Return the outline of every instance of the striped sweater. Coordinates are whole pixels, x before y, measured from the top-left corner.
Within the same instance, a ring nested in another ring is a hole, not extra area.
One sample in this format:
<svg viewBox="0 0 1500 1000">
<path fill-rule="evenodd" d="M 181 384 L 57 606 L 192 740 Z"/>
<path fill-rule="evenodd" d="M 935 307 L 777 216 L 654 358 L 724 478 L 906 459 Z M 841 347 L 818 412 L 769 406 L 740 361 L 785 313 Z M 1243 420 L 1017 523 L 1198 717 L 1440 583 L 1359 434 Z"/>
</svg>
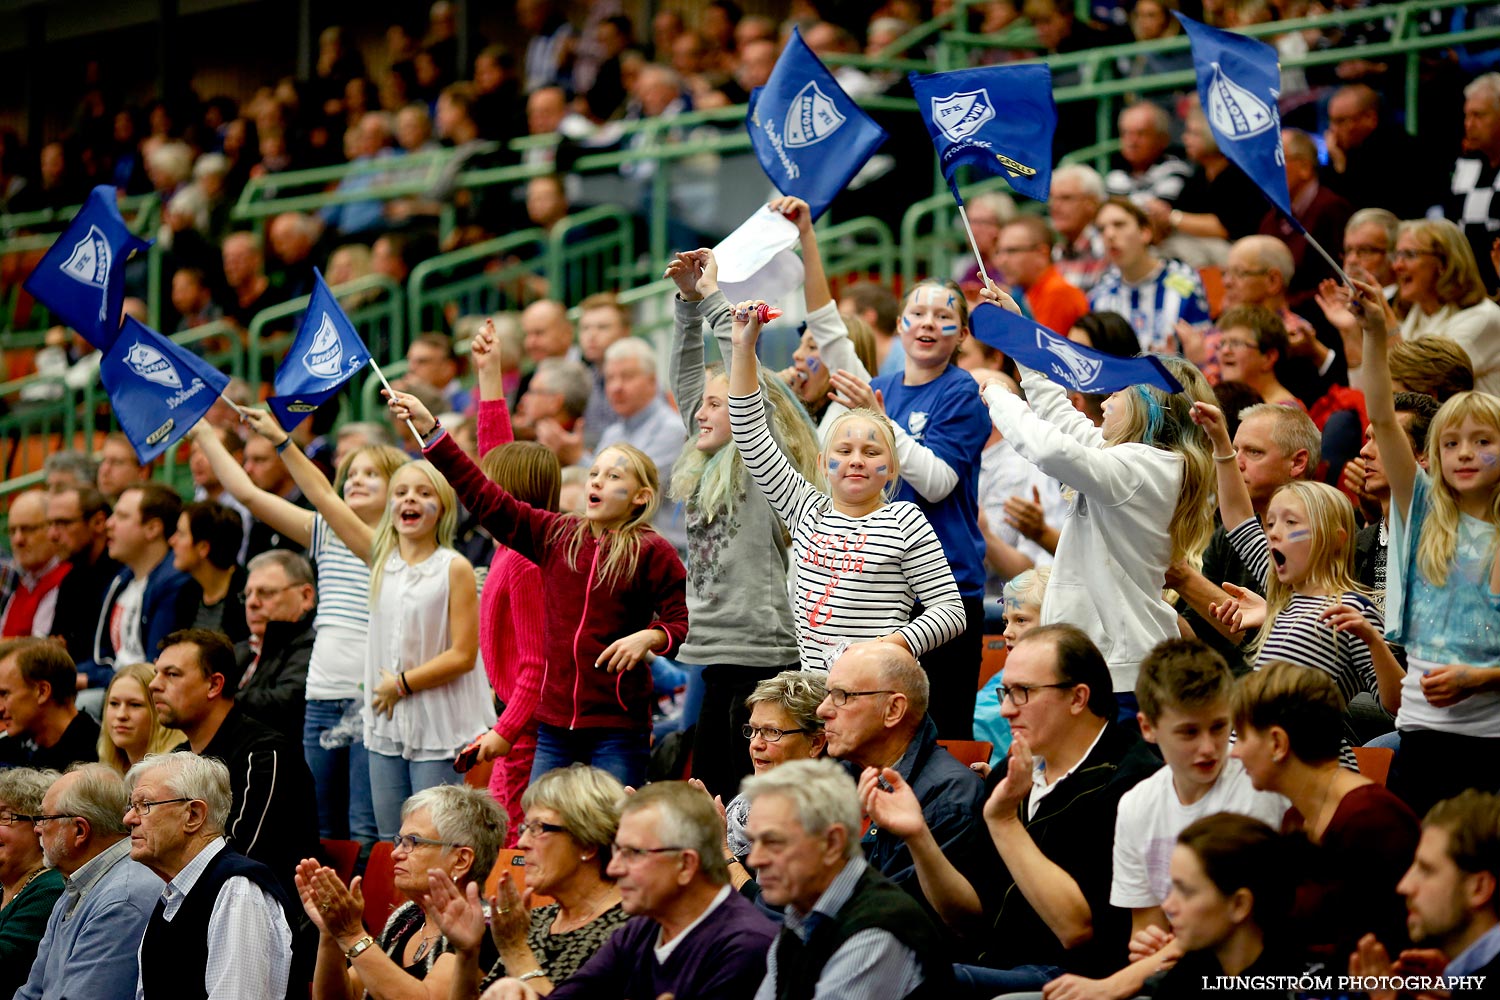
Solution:
<svg viewBox="0 0 1500 1000">
<path fill-rule="evenodd" d="M 896 632 L 918 657 L 963 633 L 966 618 L 957 587 L 936 534 L 919 507 L 909 502 L 890 503 L 861 518 L 835 511 L 832 499 L 803 478 L 780 451 L 766 426 L 761 392 L 729 399 L 732 433 L 751 477 L 793 535 L 794 614 L 800 661 L 803 669 L 828 669 L 830 656 L 841 642 L 875 640 Z M 919 601 L 924 611 L 913 619 L 912 610 Z"/>
</svg>

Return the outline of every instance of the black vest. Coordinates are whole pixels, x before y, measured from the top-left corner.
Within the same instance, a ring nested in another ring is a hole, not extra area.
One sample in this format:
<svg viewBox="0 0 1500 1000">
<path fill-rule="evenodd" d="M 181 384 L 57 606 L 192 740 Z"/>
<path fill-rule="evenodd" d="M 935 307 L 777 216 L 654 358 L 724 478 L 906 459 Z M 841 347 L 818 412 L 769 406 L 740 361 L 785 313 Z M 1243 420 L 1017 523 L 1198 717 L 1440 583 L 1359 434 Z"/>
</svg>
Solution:
<svg viewBox="0 0 1500 1000">
<path fill-rule="evenodd" d="M 825 964 L 848 939 L 865 929 L 883 929 L 916 954 L 924 978 L 922 984 L 909 994 L 907 1000 L 952 996 L 952 966 L 940 933 L 922 907 L 908 893 L 868 866 L 852 895 L 835 917 L 821 917 L 806 943 L 784 926 L 775 942 L 777 971 L 776 996 L 780 1000 L 811 1000 Z"/>
<path fill-rule="evenodd" d="M 159 899 L 145 930 L 140 952 L 140 973 L 146 999 L 206 1000 L 207 994 L 204 977 L 208 959 L 207 932 L 213 909 L 223 885 L 230 877 L 246 877 L 278 900 L 291 928 L 296 928 L 284 893 L 270 869 L 237 853 L 226 846 L 210 862 L 186 897 L 170 922 L 164 918 L 165 899 Z M 288 983 L 289 989 L 296 983 L 296 971 L 293 967 Z"/>
</svg>

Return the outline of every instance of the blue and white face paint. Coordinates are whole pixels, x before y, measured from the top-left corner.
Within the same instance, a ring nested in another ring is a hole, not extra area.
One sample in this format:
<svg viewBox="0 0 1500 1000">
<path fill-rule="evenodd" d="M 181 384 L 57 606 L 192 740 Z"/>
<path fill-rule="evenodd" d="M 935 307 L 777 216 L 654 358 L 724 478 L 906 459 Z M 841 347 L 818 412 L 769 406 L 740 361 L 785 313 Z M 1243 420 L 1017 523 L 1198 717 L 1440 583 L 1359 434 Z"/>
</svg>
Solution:
<svg viewBox="0 0 1500 1000">
<path fill-rule="evenodd" d="M 950 362 L 965 331 L 963 321 L 965 306 L 958 293 L 945 286 L 925 283 L 916 287 L 908 297 L 900 322 L 902 342 L 909 364 L 924 369 L 942 369 Z"/>
</svg>

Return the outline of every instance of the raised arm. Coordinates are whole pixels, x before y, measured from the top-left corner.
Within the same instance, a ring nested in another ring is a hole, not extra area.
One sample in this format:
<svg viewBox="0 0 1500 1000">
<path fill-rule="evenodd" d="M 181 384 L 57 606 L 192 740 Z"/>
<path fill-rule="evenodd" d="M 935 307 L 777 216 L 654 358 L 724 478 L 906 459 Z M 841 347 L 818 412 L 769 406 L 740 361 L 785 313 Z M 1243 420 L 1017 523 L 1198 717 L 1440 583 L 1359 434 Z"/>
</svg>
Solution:
<svg viewBox="0 0 1500 1000">
<path fill-rule="evenodd" d="M 1238 467 L 1236 450 L 1230 439 L 1222 410 L 1218 407 L 1200 401 L 1194 403 L 1191 412 L 1191 419 L 1205 430 L 1213 446 L 1212 455 L 1217 476 L 1217 492 L 1222 523 L 1230 529 L 1255 516 L 1253 504 Z"/>
<path fill-rule="evenodd" d="M 703 297 L 697 289 L 698 278 L 702 275 L 702 267 L 697 254 L 705 251 L 677 253 L 667 267 L 663 276 L 674 281 L 678 289 L 673 302 L 674 311 L 673 346 L 669 370 L 669 376 L 681 420 L 691 437 L 695 429 L 695 415 L 700 405 L 705 382 L 701 303 Z"/>
<path fill-rule="evenodd" d="M 216 479 L 237 500 L 244 505 L 253 517 L 307 549 L 311 545 L 314 513 L 255 486 L 243 467 L 224 446 L 215 428 L 201 420 L 192 431 L 198 447 L 208 461 Z"/>
<path fill-rule="evenodd" d="M 478 454 L 482 457 L 494 448 L 515 440 L 507 404 L 503 381 L 504 373 L 493 320 L 487 320 L 471 342 L 471 358 L 475 366 L 480 396 L 477 417 L 477 436 Z"/>
<path fill-rule="evenodd" d="M 1397 419 L 1389 371 L 1387 319 L 1382 290 L 1372 283 L 1353 278 L 1358 296 L 1351 305 L 1362 322 L 1364 331 L 1364 356 L 1363 373 L 1366 407 L 1391 493 L 1391 501 L 1408 525 L 1418 467 L 1408 440 Z"/>
<path fill-rule="evenodd" d="M 803 258 L 804 274 L 804 297 L 805 307 L 809 315 L 833 301 L 822 262 L 809 206 L 804 200 L 793 196 L 783 196 L 771 200 L 768 205 L 769 209 L 780 213 L 797 226 Z"/>
<path fill-rule="evenodd" d="M 272 441 L 297 485 L 355 556 L 368 563 L 373 539 L 373 529 L 362 520 L 336 492 L 323 474 L 299 449 L 270 413 L 258 410 L 245 410 L 243 418 L 256 433 Z M 309 520 L 309 539 L 311 535 L 311 520 Z"/>
</svg>

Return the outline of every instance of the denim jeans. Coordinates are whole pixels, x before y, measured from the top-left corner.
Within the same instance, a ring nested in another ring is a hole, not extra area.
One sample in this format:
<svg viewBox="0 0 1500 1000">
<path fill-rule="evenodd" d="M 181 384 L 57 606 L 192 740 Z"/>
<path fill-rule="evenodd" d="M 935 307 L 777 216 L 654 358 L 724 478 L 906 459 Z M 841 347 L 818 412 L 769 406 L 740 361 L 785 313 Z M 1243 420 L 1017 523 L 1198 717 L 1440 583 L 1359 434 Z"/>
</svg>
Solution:
<svg viewBox="0 0 1500 1000">
<path fill-rule="evenodd" d="M 444 784 L 456 785 L 464 782 L 464 776 L 453 770 L 452 760 L 413 761 L 372 751 L 367 751 L 371 793 L 380 839 L 387 839 L 400 832 L 402 805 L 415 792 Z"/>
<path fill-rule="evenodd" d="M 377 836 L 375 817 L 370 795 L 370 778 L 366 752 L 358 731 L 349 732 L 351 721 L 357 723 L 358 700 L 309 700 L 306 705 L 303 739 L 304 756 L 313 777 L 317 799 L 320 838 L 353 839 L 363 844 L 373 843 Z"/>
<path fill-rule="evenodd" d="M 1040 990 L 1050 981 L 1064 974 L 1064 969 L 1045 965 L 1029 965 L 1006 969 L 995 969 L 969 965 L 956 964 L 953 968 L 956 980 L 960 987 L 959 995 L 977 1000 L 988 1000 L 1001 994 Z"/>
<path fill-rule="evenodd" d="M 648 736 L 644 731 L 595 728 L 571 730 L 540 723 L 538 728 L 536 754 L 531 775 L 532 782 L 552 770 L 578 762 L 591 765 L 611 773 L 626 785 L 638 788 L 645 783 L 649 758 Z"/>
</svg>

